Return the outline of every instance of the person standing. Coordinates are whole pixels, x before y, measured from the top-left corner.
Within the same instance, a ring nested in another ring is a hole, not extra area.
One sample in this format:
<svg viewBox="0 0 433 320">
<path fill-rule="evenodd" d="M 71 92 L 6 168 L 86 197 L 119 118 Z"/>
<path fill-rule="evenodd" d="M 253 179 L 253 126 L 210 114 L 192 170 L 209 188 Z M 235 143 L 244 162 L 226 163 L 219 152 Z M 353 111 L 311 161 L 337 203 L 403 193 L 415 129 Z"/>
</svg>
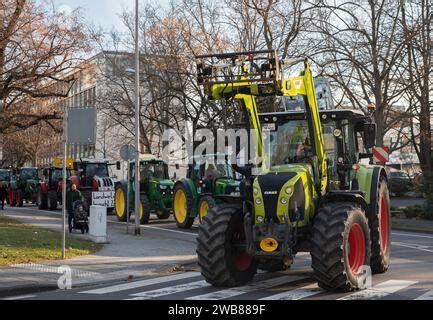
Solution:
<svg viewBox="0 0 433 320">
<path fill-rule="evenodd" d="M 67 189 L 66 198 L 66 208 L 68 212 L 68 218 L 69 230 L 71 231 L 73 226 L 72 222 L 74 218 L 74 212 L 73 203 L 78 200 L 82 200 L 82 196 L 80 191 L 77 188 L 76 184 L 72 184 L 70 188 Z"/>
</svg>

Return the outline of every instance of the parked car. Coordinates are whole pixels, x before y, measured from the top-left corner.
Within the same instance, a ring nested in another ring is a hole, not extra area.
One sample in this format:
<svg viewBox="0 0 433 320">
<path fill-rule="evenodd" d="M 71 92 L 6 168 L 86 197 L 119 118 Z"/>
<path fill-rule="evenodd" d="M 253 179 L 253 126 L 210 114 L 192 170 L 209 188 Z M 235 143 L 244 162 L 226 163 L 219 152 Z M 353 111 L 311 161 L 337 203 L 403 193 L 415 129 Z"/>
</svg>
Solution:
<svg viewBox="0 0 433 320">
<path fill-rule="evenodd" d="M 395 194 L 396 196 L 400 196 L 404 193 L 409 191 L 412 189 L 413 185 L 412 181 L 407 173 L 403 171 L 392 171 L 388 174 L 389 180 L 388 178 L 390 192 Z"/>
</svg>

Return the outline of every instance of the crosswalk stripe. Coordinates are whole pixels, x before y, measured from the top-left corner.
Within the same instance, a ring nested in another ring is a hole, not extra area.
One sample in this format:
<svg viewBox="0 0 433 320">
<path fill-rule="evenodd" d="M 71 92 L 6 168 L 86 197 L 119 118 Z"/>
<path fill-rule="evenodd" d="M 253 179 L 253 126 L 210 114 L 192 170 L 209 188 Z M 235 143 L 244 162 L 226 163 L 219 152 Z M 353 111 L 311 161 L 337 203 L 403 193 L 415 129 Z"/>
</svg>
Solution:
<svg viewBox="0 0 433 320">
<path fill-rule="evenodd" d="M 385 297 L 398 291 L 406 288 L 412 285 L 417 283 L 416 281 L 394 280 L 388 280 L 377 285 L 372 287 L 373 288 L 363 290 L 340 298 L 337 300 L 362 300 L 379 299 Z"/>
<path fill-rule="evenodd" d="M 415 299 L 416 300 L 433 300 L 433 290 L 431 290 L 427 292 Z"/>
<path fill-rule="evenodd" d="M 142 292 L 134 294 L 131 294 L 131 296 L 135 296 L 137 298 L 126 299 L 129 300 L 142 300 L 154 298 L 173 294 L 185 291 L 206 287 L 212 286 L 204 280 L 200 280 L 202 281 L 198 281 L 190 283 L 186 283 L 173 286 L 149 291 Z"/>
<path fill-rule="evenodd" d="M 286 276 L 279 277 L 257 282 L 247 285 L 235 288 L 232 288 L 195 296 L 186 298 L 189 300 L 218 300 L 225 299 L 244 294 L 256 290 L 267 289 L 267 288 L 299 280 L 306 278 L 302 276 L 298 276 L 284 275 Z"/>
<path fill-rule="evenodd" d="M 321 288 L 318 287 L 317 283 L 313 284 L 311 284 L 306 286 L 283 292 L 273 295 L 262 298 L 259 300 L 299 300 L 305 298 L 324 292 Z"/>
<path fill-rule="evenodd" d="M 117 285 L 97 289 L 85 291 L 79 293 L 92 294 L 104 294 L 122 291 L 143 287 L 156 284 L 163 283 L 176 280 L 186 279 L 198 276 L 201 274 L 198 272 L 188 272 L 186 273 L 181 273 L 168 276 L 161 277 L 138 281 Z"/>
</svg>

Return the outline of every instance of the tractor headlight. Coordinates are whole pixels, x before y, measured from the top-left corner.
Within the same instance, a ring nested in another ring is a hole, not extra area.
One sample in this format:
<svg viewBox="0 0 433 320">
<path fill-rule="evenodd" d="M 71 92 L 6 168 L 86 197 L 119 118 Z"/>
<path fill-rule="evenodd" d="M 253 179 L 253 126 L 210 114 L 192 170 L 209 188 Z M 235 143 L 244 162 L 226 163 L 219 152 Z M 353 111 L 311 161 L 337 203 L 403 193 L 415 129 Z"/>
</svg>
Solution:
<svg viewBox="0 0 433 320">
<path fill-rule="evenodd" d="M 161 185 L 159 186 L 161 190 L 166 190 L 167 188 L 167 186 L 163 185 Z"/>
<path fill-rule="evenodd" d="M 281 201 L 281 203 L 285 205 L 286 203 L 287 205 L 287 199 L 284 197 L 282 197 L 280 201 Z"/>
<path fill-rule="evenodd" d="M 256 202 L 257 205 L 261 205 L 262 203 L 262 202 L 261 198 L 256 198 L 255 202 Z"/>
<path fill-rule="evenodd" d="M 292 189 L 291 187 L 287 187 L 285 190 L 286 194 L 291 195 L 293 190 Z"/>
<path fill-rule="evenodd" d="M 254 188 L 253 191 L 254 195 L 257 195 L 259 192 L 258 188 Z"/>
<path fill-rule="evenodd" d="M 263 221 L 263 217 L 262 216 L 258 216 L 257 218 L 257 222 L 260 223 L 264 222 Z"/>
</svg>

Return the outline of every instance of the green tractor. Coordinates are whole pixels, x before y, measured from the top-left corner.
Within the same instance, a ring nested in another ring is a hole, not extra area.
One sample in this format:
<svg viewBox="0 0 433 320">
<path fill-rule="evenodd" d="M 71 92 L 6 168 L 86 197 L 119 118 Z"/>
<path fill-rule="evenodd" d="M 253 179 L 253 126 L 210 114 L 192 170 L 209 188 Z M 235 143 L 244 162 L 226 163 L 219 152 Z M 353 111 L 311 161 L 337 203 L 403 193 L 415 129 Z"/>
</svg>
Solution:
<svg viewBox="0 0 433 320">
<path fill-rule="evenodd" d="M 14 176 L 16 177 L 10 181 L 8 190 L 9 204 L 12 206 L 22 207 L 25 200 L 28 204 L 29 202 L 36 203 L 37 201 L 37 191 L 40 181 L 38 168 L 32 167 L 23 167 L 16 170 Z"/>
<path fill-rule="evenodd" d="M 204 86 L 205 93 L 211 100 L 226 100 L 233 99 L 239 101 L 245 116 L 245 129 L 255 129 L 259 162 L 246 166 L 237 168 L 245 177 L 241 184 L 241 195 L 237 201 L 217 205 L 210 210 L 199 227 L 197 252 L 202 274 L 208 282 L 216 286 L 235 286 L 249 282 L 254 276 L 259 268 L 267 270 L 283 270 L 289 268 L 297 252 L 309 252 L 315 278 L 322 289 L 350 291 L 363 288 L 367 276 L 371 273 L 383 273 L 388 269 L 390 262 L 390 206 L 386 172 L 383 167 L 363 163 L 362 158 L 372 157 L 367 151 L 374 146 L 376 126 L 370 117 L 351 110 L 324 110 L 320 112 L 309 62 L 305 59 L 280 60 L 276 52 L 268 51 L 198 56 L 198 82 Z M 291 100 L 296 107 L 259 115 L 257 104 L 258 98 L 269 96 Z M 299 76 L 286 77 L 287 68 L 304 61 L 304 67 Z"/>
<path fill-rule="evenodd" d="M 208 211 L 218 203 L 229 197 L 238 197 L 240 194 L 240 182 L 236 180 L 235 173 L 231 165 L 227 162 L 220 164 L 216 163 L 216 155 L 205 155 L 204 159 L 195 157 L 193 159 L 193 164 L 189 165 L 186 178 L 176 182 L 174 189 L 173 211 L 177 226 L 186 229 L 191 227 L 197 215 L 201 221 L 206 215 Z"/>
<path fill-rule="evenodd" d="M 174 181 L 169 178 L 168 169 L 168 165 L 162 160 L 158 159 L 152 155 L 140 155 L 140 224 L 148 224 L 151 212 L 155 213 L 159 219 L 168 219 L 172 211 L 173 191 Z M 127 221 L 127 203 L 128 181 L 123 181 L 116 184 L 115 191 L 115 211 L 118 220 L 123 222 Z M 131 175 L 129 183 L 130 215 L 134 207 L 134 176 L 135 162 L 130 162 L 130 169 Z"/>
</svg>

